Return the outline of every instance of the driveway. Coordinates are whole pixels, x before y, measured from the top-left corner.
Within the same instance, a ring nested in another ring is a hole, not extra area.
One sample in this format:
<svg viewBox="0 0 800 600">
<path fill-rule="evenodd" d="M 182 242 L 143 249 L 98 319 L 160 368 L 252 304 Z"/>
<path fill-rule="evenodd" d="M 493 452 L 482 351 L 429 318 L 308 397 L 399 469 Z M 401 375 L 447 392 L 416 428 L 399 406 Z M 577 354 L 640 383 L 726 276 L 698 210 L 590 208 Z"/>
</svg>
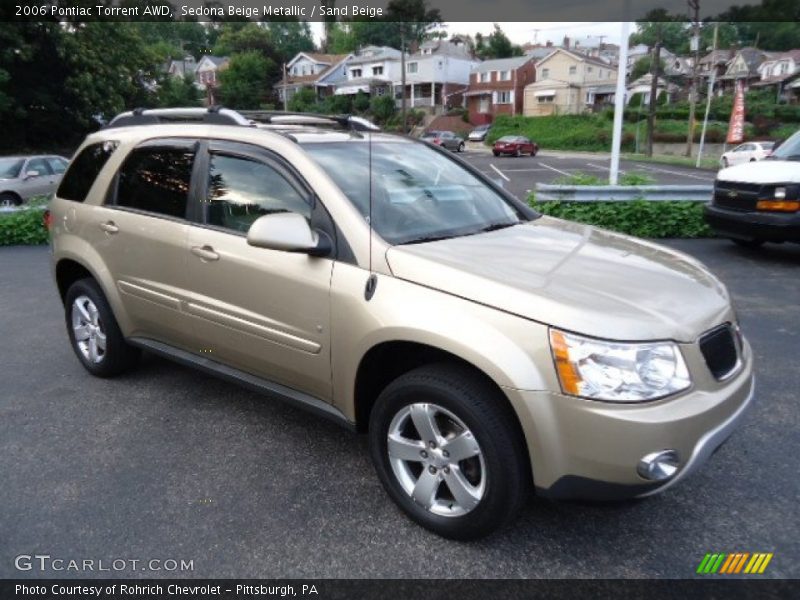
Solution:
<svg viewBox="0 0 800 600">
<path fill-rule="evenodd" d="M 798 350 L 800 346 L 800 246 L 773 246 L 751 253 L 723 240 L 667 242 L 705 261 L 730 287 L 745 331 L 755 349 L 758 378 L 757 402 L 742 426 L 702 470 L 668 492 L 644 501 L 604 504 L 530 501 L 514 527 L 478 543 L 453 543 L 437 537 L 409 522 L 383 493 L 369 462 L 365 439 L 298 410 L 158 358 L 147 356 L 137 371 L 112 381 L 92 378 L 80 366 L 68 345 L 59 301 L 49 275 L 46 247 L 0 247 L 3 351 L 0 390 L 0 577 L 77 576 L 81 574 L 14 570 L 15 556 L 38 553 L 69 560 L 193 560 L 190 577 L 444 577 L 448 578 L 625 577 L 691 577 L 706 552 L 774 552 L 766 577 L 800 578 L 800 527 L 798 519 L 800 431 Z M 177 576 L 172 570 L 142 573 L 132 565 L 111 575 Z"/>
</svg>

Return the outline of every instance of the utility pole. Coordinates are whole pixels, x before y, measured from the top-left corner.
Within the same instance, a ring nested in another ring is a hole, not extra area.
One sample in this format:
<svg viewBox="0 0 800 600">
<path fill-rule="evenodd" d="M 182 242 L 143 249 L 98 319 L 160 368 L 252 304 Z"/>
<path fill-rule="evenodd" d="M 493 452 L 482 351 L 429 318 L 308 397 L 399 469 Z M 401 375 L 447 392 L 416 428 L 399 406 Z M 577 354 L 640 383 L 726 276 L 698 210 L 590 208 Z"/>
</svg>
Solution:
<svg viewBox="0 0 800 600">
<path fill-rule="evenodd" d="M 690 94 L 690 104 L 687 143 L 685 155 L 690 158 L 692 154 L 695 119 L 696 105 L 699 87 L 698 78 L 698 70 L 700 43 L 700 23 L 699 18 L 700 0 L 687 0 L 689 8 L 694 11 L 693 18 L 693 27 L 692 44 L 694 48 L 694 56 L 692 82 Z"/>
<path fill-rule="evenodd" d="M 700 141 L 696 163 L 696 167 L 699 168 L 700 166 L 704 149 L 705 138 L 707 127 L 716 74 L 716 70 L 713 70 L 710 75 L 708 87 L 707 98 L 704 117 L 701 133 Z M 717 48 L 719 23 L 717 22 L 714 27 L 713 43 L 712 48 L 712 52 L 715 52 Z"/>
<path fill-rule="evenodd" d="M 288 112 L 288 102 L 287 71 L 287 67 L 286 63 L 283 63 L 283 108 L 284 112 Z"/>
<path fill-rule="evenodd" d="M 609 184 L 615 186 L 618 182 L 618 178 L 623 116 L 625 105 L 626 79 L 626 71 L 625 67 L 628 54 L 629 32 L 629 23 L 627 16 L 630 12 L 630 5 L 626 1 L 624 14 L 626 18 L 621 22 L 620 52 L 615 95 L 615 106 L 612 135 L 612 148 L 609 175 Z"/>
<path fill-rule="evenodd" d="M 406 63 L 405 58 L 406 54 L 405 45 L 405 22 L 400 22 L 401 49 L 401 113 L 402 133 L 404 134 L 408 133 L 407 128 L 407 116 L 406 93 Z"/>
<path fill-rule="evenodd" d="M 649 102 L 649 109 L 647 127 L 647 141 L 646 154 L 648 157 L 652 156 L 653 150 L 653 142 L 655 119 L 657 103 L 658 82 L 660 63 L 660 53 L 662 41 L 662 26 L 660 21 L 657 26 L 657 38 L 651 59 L 651 86 Z"/>
</svg>

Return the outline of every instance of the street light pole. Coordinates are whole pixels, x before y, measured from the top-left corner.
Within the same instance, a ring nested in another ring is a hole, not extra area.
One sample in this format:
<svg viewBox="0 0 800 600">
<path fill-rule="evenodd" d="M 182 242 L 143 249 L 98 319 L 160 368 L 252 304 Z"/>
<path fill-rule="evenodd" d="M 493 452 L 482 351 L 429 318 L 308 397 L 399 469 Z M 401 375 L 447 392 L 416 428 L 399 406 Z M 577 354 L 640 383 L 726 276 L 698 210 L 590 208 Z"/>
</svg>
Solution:
<svg viewBox="0 0 800 600">
<path fill-rule="evenodd" d="M 626 69 L 628 53 L 629 33 L 629 23 L 626 18 L 621 24 L 621 37 L 615 97 L 615 107 L 613 124 L 612 147 L 609 175 L 609 184 L 614 185 L 618 184 L 618 179 L 623 118 L 625 103 L 626 81 Z M 627 18 L 628 9 L 623 16 Z"/>
<path fill-rule="evenodd" d="M 405 57 L 406 53 L 405 46 L 405 23 L 401 22 L 400 26 L 401 46 L 401 113 L 402 133 L 407 134 L 407 116 L 406 93 L 406 62 Z"/>
</svg>

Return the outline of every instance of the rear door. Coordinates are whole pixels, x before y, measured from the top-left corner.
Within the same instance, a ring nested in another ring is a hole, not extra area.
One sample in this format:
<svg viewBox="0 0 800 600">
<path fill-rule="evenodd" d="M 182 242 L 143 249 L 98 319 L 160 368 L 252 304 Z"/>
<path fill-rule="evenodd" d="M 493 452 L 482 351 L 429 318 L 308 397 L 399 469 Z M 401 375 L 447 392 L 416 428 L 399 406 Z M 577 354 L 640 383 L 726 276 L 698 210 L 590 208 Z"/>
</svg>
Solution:
<svg viewBox="0 0 800 600">
<path fill-rule="evenodd" d="M 180 309 L 186 283 L 187 254 L 186 247 L 188 228 L 187 216 L 191 177 L 198 145 L 195 141 L 179 139 L 161 139 L 146 142 L 133 149 L 124 160 L 107 193 L 104 205 L 91 207 L 85 214 L 84 236 L 103 257 L 119 291 L 133 327 L 127 335 L 145 337 L 187 349 L 195 349 L 189 319 Z"/>
<path fill-rule="evenodd" d="M 27 164 L 21 174 L 22 179 L 22 183 L 20 187 L 21 195 L 26 200 L 39 195 L 46 195 L 52 193 L 55 189 L 57 182 L 55 175 L 53 171 L 44 158 L 40 157 L 36 157 L 28 160 Z M 32 172 L 36 172 L 36 175 L 27 175 Z"/>
<path fill-rule="evenodd" d="M 251 224 L 262 215 L 278 212 L 296 212 L 307 218 L 313 227 L 330 218 L 312 192 L 280 157 L 260 147 L 230 142 L 211 142 L 202 162 L 202 184 L 198 190 L 200 211 L 188 234 L 188 271 L 189 286 L 186 309 L 193 321 L 192 327 L 202 341 L 203 351 L 209 358 L 329 401 L 331 396 L 330 337 L 330 283 L 333 266 L 332 258 L 253 247 L 247 244 L 246 234 Z"/>
</svg>

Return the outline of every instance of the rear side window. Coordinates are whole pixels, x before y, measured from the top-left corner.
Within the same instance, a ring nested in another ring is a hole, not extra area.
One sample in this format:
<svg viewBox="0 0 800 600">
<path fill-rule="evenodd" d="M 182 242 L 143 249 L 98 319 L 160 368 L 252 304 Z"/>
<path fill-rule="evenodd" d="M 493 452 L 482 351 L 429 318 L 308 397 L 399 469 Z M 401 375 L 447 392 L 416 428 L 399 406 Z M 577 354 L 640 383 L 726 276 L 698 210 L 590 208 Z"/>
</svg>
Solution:
<svg viewBox="0 0 800 600">
<path fill-rule="evenodd" d="M 172 217 L 185 218 L 194 156 L 194 150 L 186 148 L 147 146 L 133 150 L 125 160 L 119 172 L 116 200 L 116 205 Z"/>
<path fill-rule="evenodd" d="M 62 180 L 57 192 L 57 196 L 64 199 L 80 202 L 84 201 L 94 181 L 119 144 L 115 141 L 107 141 L 86 146 L 75 158 L 71 163 Z"/>
</svg>

